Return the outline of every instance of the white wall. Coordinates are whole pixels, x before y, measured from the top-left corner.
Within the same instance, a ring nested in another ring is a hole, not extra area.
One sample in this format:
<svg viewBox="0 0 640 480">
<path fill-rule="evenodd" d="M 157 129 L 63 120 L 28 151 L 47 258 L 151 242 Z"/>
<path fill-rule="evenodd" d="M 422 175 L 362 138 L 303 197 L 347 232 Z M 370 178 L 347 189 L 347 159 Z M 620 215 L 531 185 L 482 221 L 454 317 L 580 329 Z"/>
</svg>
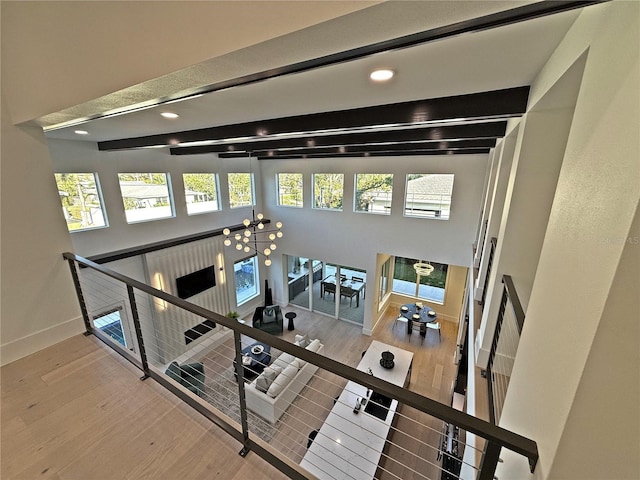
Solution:
<svg viewBox="0 0 640 480">
<path fill-rule="evenodd" d="M 179 81 L 171 72 L 217 56 L 243 51 L 245 59 L 252 57 L 243 47 L 270 40 L 370 6 L 379 2 L 153 2 L 44 2 L 3 2 L 1 6 L 2 80 L 2 173 L 1 198 L 2 220 L 2 291 L 1 360 L 3 364 L 58 342 L 84 329 L 67 265 L 61 261 L 61 253 L 76 248 L 84 255 L 130 246 L 136 235 L 144 242 L 203 230 L 206 219 L 141 225 L 123 238 L 87 234 L 71 242 L 59 205 L 51 201 L 56 191 L 51 162 L 45 139 L 40 128 L 18 128 L 14 125 L 98 98 L 89 108 L 79 107 L 74 113 L 96 114 L 114 106 L 98 99 L 117 90 L 159 77 L 153 89 L 133 88 L 119 99 L 123 105 L 175 93 L 176 89 L 192 87 L 188 78 Z M 242 62 L 211 70 L 207 77 L 211 82 L 254 71 L 258 64 L 266 68 L 291 62 L 283 61 L 294 49 L 280 49 L 281 55 L 257 55 L 252 62 Z M 321 47 L 329 52 L 340 47 L 345 38 L 336 35 L 331 42 L 297 42 L 296 54 L 298 59 L 312 58 L 308 51 Z M 182 28 L 165 30 L 167 17 Z M 64 114 L 56 117 L 57 121 L 69 120 Z M 220 18 L 242 20 L 220 22 Z M 113 217 L 116 225 L 123 220 Z"/>
<path fill-rule="evenodd" d="M 176 278 L 213 265 L 215 273 L 216 285 L 189 298 L 188 301 L 207 309 L 225 315 L 230 309 L 229 294 L 227 278 L 233 275 L 233 270 L 226 270 L 224 264 L 224 247 L 221 237 L 215 237 L 152 252 L 146 253 L 145 256 L 150 286 L 177 296 Z M 185 331 L 204 321 L 203 318 L 163 301 L 156 299 L 152 304 L 152 316 L 155 334 L 158 342 L 160 362 L 165 363 L 185 352 L 187 348 L 184 337 Z"/>
<path fill-rule="evenodd" d="M 73 250 L 70 236 L 62 218 L 60 204 L 52 201 L 58 195 L 45 138 L 39 128 L 23 128 L 12 126 L 10 117 L 5 114 L 5 98 L 2 94 L 1 188 L 0 195 L 2 224 L 1 239 L 1 325 L 0 329 L 1 345 L 1 363 L 5 364 L 60 341 L 84 329 L 68 265 L 62 258 L 62 252 Z"/>
<path fill-rule="evenodd" d="M 628 261 L 628 255 L 638 255 L 638 246 L 627 242 L 640 197 L 640 147 L 637 140 L 640 129 L 639 2 L 616 1 L 588 8 L 582 13 L 534 83 L 530 102 L 536 103 L 584 52 L 588 53 L 574 115 L 519 347 L 500 425 L 537 441 L 541 457 L 534 478 L 639 478 L 640 474 L 638 463 L 638 391 L 637 330 L 638 304 L 632 301 L 640 287 L 636 268 L 631 271 L 620 263 Z M 526 462 L 505 453 L 505 463 L 500 466 L 496 475 L 500 478 L 528 478 Z M 586 411 L 595 420 L 589 429 L 585 423 Z"/>
<path fill-rule="evenodd" d="M 305 162 L 282 160 L 260 161 L 263 180 L 265 215 L 283 222 L 285 234 L 276 253 L 308 257 L 366 270 L 369 278 L 375 278 L 378 253 L 417 258 L 455 265 L 465 265 L 476 232 L 488 155 L 455 155 L 457 156 L 376 157 L 339 159 L 318 159 Z M 455 173 L 450 220 L 410 218 L 403 216 L 405 180 L 408 173 Z M 394 173 L 392 216 L 353 212 L 354 178 L 356 173 Z M 340 212 L 311 209 L 311 173 L 328 173 L 345 172 L 344 210 Z M 280 207 L 276 205 L 276 176 L 278 172 L 287 173 L 294 172 L 303 173 L 304 194 L 304 208 Z M 377 315 L 374 306 L 375 295 L 367 295 L 365 302 L 364 332 L 370 331 L 373 320 Z M 277 289 L 274 281 L 274 298 L 286 298 L 286 293 Z M 270 272 L 279 272 L 275 260 Z"/>
<path fill-rule="evenodd" d="M 251 216 L 251 207 L 229 209 L 227 172 L 250 172 L 249 159 L 219 159 L 216 154 L 191 156 L 171 156 L 166 149 L 144 149 L 128 151 L 100 152 L 94 142 L 77 142 L 61 140 L 50 140 L 49 144 L 54 172 L 97 172 L 102 189 L 104 203 L 110 228 L 71 233 L 75 252 L 80 255 L 87 256 L 155 242 L 238 224 L 247 216 Z M 127 172 L 160 172 L 169 174 L 173 192 L 176 217 L 156 221 L 127 224 L 119 186 L 117 174 Z M 182 173 L 219 173 L 221 211 L 188 216 L 184 201 Z M 255 173 L 258 204 L 256 208 L 260 209 L 261 188 L 258 162 L 254 158 L 251 168 Z"/>
<path fill-rule="evenodd" d="M 287 298 L 282 277 L 282 255 L 298 255 L 364 269 L 373 275 L 378 252 L 457 265 L 464 264 L 474 238 L 487 163 L 487 155 L 459 155 L 461 156 L 389 157 L 338 159 L 321 159 L 304 163 L 288 161 L 252 161 L 251 171 L 255 174 L 257 203 L 256 212 L 262 211 L 270 219 L 283 221 L 285 236 L 279 242 L 273 265 L 268 269 L 261 267 L 261 278 L 269 278 L 274 300 L 286 304 Z M 134 151 L 100 152 L 93 143 L 51 140 L 50 149 L 55 172 L 97 172 L 102 188 L 110 228 L 72 233 L 75 252 L 85 256 L 106 252 L 240 223 L 247 216 L 251 216 L 251 208 L 229 209 L 226 172 L 249 171 L 249 159 L 219 159 L 216 155 L 170 156 L 165 150 L 147 149 Z M 126 224 L 116 173 L 133 171 L 169 172 L 173 187 L 176 218 L 133 224 Z M 451 173 L 455 174 L 450 220 L 410 218 L 403 215 L 405 180 L 408 173 Z M 355 173 L 394 173 L 394 196 L 391 216 L 353 213 L 353 187 Z M 188 217 L 183 200 L 182 173 L 211 172 L 220 174 L 221 211 Z M 345 198 L 343 212 L 311 210 L 311 175 L 311 173 L 345 172 Z M 304 174 L 304 208 L 279 207 L 276 203 L 276 172 L 299 172 Z M 367 296 L 365 303 L 365 331 L 371 331 L 374 316 L 373 296 Z M 231 249 L 225 249 L 225 260 L 228 270 L 242 255 Z"/>
</svg>

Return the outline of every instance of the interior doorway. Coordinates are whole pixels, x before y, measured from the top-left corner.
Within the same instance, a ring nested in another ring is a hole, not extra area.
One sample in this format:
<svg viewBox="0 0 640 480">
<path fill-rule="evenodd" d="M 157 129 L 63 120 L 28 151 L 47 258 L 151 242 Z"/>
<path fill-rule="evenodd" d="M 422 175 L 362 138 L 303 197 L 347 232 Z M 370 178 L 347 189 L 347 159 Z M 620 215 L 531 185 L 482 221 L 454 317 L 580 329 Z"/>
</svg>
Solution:
<svg viewBox="0 0 640 480">
<path fill-rule="evenodd" d="M 310 259 L 303 257 L 287 256 L 289 302 L 294 305 L 335 318 L 362 325 L 364 320 L 364 316 L 366 289 L 366 272 L 357 268 L 339 265 L 316 259 Z"/>
</svg>

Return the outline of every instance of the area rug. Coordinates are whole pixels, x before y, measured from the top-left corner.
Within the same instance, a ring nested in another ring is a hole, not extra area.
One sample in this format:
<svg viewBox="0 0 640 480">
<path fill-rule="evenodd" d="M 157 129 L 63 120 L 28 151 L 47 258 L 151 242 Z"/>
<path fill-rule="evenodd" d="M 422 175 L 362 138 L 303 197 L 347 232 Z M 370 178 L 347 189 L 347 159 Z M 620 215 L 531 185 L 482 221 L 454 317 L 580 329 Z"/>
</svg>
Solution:
<svg viewBox="0 0 640 480">
<path fill-rule="evenodd" d="M 237 384 L 234 375 L 234 370 L 232 366 L 218 374 L 212 373 L 212 369 L 207 369 L 206 358 L 204 360 L 206 377 L 205 384 L 205 400 L 215 408 L 239 423 L 241 422 L 240 415 L 238 382 Z M 279 422 L 273 425 L 250 411 L 247 411 L 247 422 L 250 433 L 256 435 L 264 441 L 269 442 L 277 431 Z"/>
</svg>

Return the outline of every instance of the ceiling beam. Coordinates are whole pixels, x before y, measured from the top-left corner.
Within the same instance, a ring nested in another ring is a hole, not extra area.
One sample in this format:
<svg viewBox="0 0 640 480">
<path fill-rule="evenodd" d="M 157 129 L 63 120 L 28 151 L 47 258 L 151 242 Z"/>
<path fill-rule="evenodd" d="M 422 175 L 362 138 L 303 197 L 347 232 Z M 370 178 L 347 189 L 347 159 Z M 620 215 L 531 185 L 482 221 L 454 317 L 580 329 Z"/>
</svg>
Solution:
<svg viewBox="0 0 640 480">
<path fill-rule="evenodd" d="M 369 157 L 386 156 L 414 156 L 437 155 L 459 155 L 482 154 L 489 154 L 490 148 L 461 148 L 463 149 L 431 150 L 407 150 L 363 152 L 330 153 L 322 154 L 282 154 L 275 156 L 257 156 L 258 160 L 304 159 L 327 158 Z M 219 158 L 248 158 L 247 152 L 233 152 L 231 153 L 220 153 Z"/>
<path fill-rule="evenodd" d="M 186 147 L 174 147 L 170 149 L 171 155 L 191 155 L 240 151 L 242 152 L 285 149 L 292 148 L 326 147 L 340 145 L 361 145 L 394 142 L 437 142 L 446 141 L 496 139 L 505 136 L 507 121 L 499 121 L 473 124 L 410 128 L 360 133 L 349 133 L 329 135 L 311 135 L 299 137 L 273 140 L 265 140 L 249 142 L 227 142 L 210 145 L 205 145 Z"/>
<path fill-rule="evenodd" d="M 495 147 L 496 139 L 486 139 L 484 140 L 465 140 L 449 142 L 445 141 L 426 143 L 416 143 L 410 142 L 406 143 L 357 145 L 325 147 L 282 149 L 280 150 L 254 150 L 251 155 L 257 157 L 268 157 L 270 158 L 291 155 L 320 155 L 346 153 L 385 152 L 416 151 L 443 151 L 459 149 L 476 148 L 491 148 Z"/>
<path fill-rule="evenodd" d="M 507 118 L 522 115 L 526 109 L 529 91 L 529 85 L 507 89 L 375 106 L 287 117 L 163 134 L 98 142 L 99 150 L 104 151 L 163 146 L 173 146 L 186 143 L 239 138 L 256 138 L 300 132 L 325 132 L 340 129 L 369 128 L 382 128 L 402 125 L 413 126 L 449 121 L 453 122 Z"/>
</svg>

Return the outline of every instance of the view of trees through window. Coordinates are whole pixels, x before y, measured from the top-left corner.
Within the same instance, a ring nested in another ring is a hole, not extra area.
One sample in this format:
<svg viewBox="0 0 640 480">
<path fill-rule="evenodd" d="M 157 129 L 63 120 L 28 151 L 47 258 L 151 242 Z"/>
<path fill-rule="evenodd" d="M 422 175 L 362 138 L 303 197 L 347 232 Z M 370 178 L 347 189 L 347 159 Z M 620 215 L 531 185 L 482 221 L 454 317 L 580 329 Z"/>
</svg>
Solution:
<svg viewBox="0 0 640 480">
<path fill-rule="evenodd" d="M 93 173 L 56 173 L 55 177 L 57 185 L 59 197 L 62 204 L 63 212 L 69 231 L 78 231 L 106 226 L 107 225 L 96 175 Z"/>
<path fill-rule="evenodd" d="M 217 175 L 212 173 L 184 173 L 183 177 L 185 198 L 188 215 L 220 210 L 218 196 L 217 179 Z"/>
<path fill-rule="evenodd" d="M 249 173 L 228 173 L 228 183 L 230 208 L 236 208 L 255 205 L 253 181 L 253 175 Z"/>
<path fill-rule="evenodd" d="M 168 174 L 164 173 L 119 173 L 118 176 L 127 222 L 132 223 L 170 217 L 174 215 L 171 197 L 168 184 Z"/>
<path fill-rule="evenodd" d="M 361 212 L 367 212 L 390 215 L 391 210 L 391 206 L 393 174 L 356 174 L 355 181 L 356 185 L 355 194 L 354 211 Z"/>
<path fill-rule="evenodd" d="M 344 174 L 335 174 L 317 173 L 313 175 L 313 208 L 319 209 L 342 210 L 343 206 L 343 196 Z"/>
<path fill-rule="evenodd" d="M 277 173 L 278 205 L 282 206 L 303 207 L 303 177 L 301 173 Z"/>
<path fill-rule="evenodd" d="M 395 257 L 395 263 L 393 279 L 393 292 L 412 296 L 422 299 L 443 303 L 448 265 L 434 262 L 428 262 L 435 268 L 429 276 L 420 275 L 419 278 L 414 268 L 414 264 L 425 261 L 400 257 Z"/>
</svg>

